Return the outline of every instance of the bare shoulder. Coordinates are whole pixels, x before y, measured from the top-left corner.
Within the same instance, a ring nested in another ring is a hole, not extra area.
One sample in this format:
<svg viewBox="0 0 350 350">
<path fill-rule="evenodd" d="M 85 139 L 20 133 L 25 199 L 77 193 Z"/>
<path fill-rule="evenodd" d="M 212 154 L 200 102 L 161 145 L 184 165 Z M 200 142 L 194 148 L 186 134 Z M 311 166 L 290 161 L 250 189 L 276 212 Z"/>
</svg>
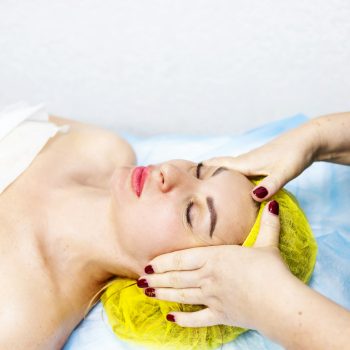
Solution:
<svg viewBox="0 0 350 350">
<path fill-rule="evenodd" d="M 56 305 L 52 305 L 52 308 L 44 307 L 45 301 L 40 300 L 35 295 L 31 295 L 31 298 L 23 298 L 23 293 L 12 289 L 11 297 L 2 300 L 3 306 L 1 307 L 0 322 L 1 331 L 0 342 L 0 349 L 16 350 L 29 349 L 60 349 L 66 337 L 60 334 L 61 333 L 57 315 L 54 310 Z M 38 292 L 36 295 L 40 295 Z"/>
<path fill-rule="evenodd" d="M 17 235 L 13 235 L 10 245 L 7 240 L 1 242 L 2 252 L 0 259 L 0 274 L 5 282 L 0 290 L 0 350 L 7 350 L 55 350 L 61 349 L 69 335 L 81 318 L 79 311 L 59 290 L 48 269 L 44 267 L 42 259 L 37 254 L 29 241 L 19 244 Z"/>
<path fill-rule="evenodd" d="M 6 301 L 6 305 L 2 311 L 0 317 L 0 325 L 1 329 L 0 344 L 1 349 L 15 350 L 26 349 L 44 349 L 43 339 L 38 337 L 38 332 L 37 327 L 40 327 L 39 322 L 35 314 L 33 314 L 32 321 L 25 316 L 26 312 L 25 310 L 20 310 L 21 304 L 10 299 Z M 34 322 L 37 324 L 33 327 Z"/>
<path fill-rule="evenodd" d="M 119 165 L 122 164 L 136 164 L 136 155 L 130 144 L 118 134 L 109 130 L 95 126 L 91 124 L 79 122 L 74 120 L 54 116 L 50 116 L 50 121 L 51 121 L 58 125 L 70 125 L 70 131 L 71 139 L 75 147 L 90 157 L 96 155 L 97 159 L 105 158 L 105 160 L 113 162 Z"/>
</svg>

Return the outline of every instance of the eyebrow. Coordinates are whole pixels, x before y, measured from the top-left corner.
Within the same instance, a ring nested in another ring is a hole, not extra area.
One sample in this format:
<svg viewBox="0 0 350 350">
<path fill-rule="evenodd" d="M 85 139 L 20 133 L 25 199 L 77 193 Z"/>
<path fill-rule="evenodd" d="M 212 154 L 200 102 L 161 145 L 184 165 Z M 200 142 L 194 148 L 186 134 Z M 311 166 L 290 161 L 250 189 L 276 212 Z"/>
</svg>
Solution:
<svg viewBox="0 0 350 350">
<path fill-rule="evenodd" d="M 211 239 L 216 226 L 217 220 L 217 212 L 214 205 L 214 201 L 212 197 L 207 197 L 206 200 L 208 208 L 210 215 L 210 228 L 209 233 Z M 228 171 L 229 169 L 225 167 L 218 167 L 211 176 L 212 177 L 217 175 L 223 171 Z"/>
<path fill-rule="evenodd" d="M 216 226 L 217 220 L 217 214 L 216 210 L 214 206 L 214 201 L 212 197 L 207 197 L 206 200 L 208 208 L 210 215 L 210 228 L 209 233 L 211 239 Z M 190 210 L 194 203 L 192 201 L 187 208 L 186 213 L 186 217 L 187 221 L 192 228 L 192 225 L 189 214 Z M 225 167 L 218 167 L 210 177 L 216 176 L 217 175 L 223 171 L 228 171 L 229 169 Z M 199 176 L 199 171 L 203 164 L 201 161 L 197 166 L 196 169 L 196 174 L 198 178 Z"/>
<path fill-rule="evenodd" d="M 210 230 L 209 234 L 212 239 L 213 232 L 214 232 L 217 220 L 217 214 L 216 210 L 214 206 L 214 201 L 212 197 L 207 197 L 206 200 L 209 212 L 210 212 Z"/>
</svg>

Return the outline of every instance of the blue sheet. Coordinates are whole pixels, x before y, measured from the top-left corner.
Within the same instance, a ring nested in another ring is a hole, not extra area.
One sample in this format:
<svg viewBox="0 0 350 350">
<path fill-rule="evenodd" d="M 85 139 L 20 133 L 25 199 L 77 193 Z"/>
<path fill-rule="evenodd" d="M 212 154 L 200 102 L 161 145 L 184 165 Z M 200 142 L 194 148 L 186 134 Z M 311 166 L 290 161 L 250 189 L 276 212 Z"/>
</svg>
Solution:
<svg viewBox="0 0 350 350">
<path fill-rule="evenodd" d="M 286 186 L 298 199 L 308 218 L 318 243 L 318 254 L 314 273 L 310 282 L 311 287 L 350 310 L 350 167 L 323 162 L 314 164 Z M 215 137 L 172 135 L 162 135 L 145 138 L 141 138 L 128 134 L 124 135 L 133 146 L 136 151 L 139 164 L 151 164 L 175 158 L 180 158 L 198 161 L 215 156 L 228 155 L 236 155 L 258 146 L 285 131 L 300 125 L 308 120 L 304 115 L 298 115 L 271 123 L 242 134 L 233 134 L 225 136 Z M 123 349 L 143 349 L 142 347 L 129 344 L 117 338 L 108 326 L 107 318 L 99 303 L 89 314 L 87 318 L 75 329 L 65 346 L 63 350 L 85 350 L 102 349 L 106 350 Z M 249 331 L 230 343 L 223 346 L 223 350 L 273 350 L 282 349 L 280 345 L 275 344 L 255 331 Z"/>
</svg>

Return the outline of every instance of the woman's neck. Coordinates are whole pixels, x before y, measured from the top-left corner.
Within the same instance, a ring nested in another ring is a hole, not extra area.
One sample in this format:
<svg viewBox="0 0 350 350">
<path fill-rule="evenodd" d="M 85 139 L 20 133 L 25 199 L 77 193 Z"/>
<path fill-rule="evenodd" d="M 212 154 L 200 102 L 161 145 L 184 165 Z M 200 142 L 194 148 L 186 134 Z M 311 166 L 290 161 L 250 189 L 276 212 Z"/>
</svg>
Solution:
<svg viewBox="0 0 350 350">
<path fill-rule="evenodd" d="M 107 281 L 116 276 L 124 276 L 136 279 L 141 268 L 134 259 L 123 252 L 118 242 L 118 234 L 115 230 L 113 218 L 109 191 L 98 188 L 77 186 L 72 189 L 56 191 L 51 195 L 46 206 L 45 214 L 42 218 L 41 223 L 42 227 L 46 225 L 45 230 L 37 230 L 36 234 L 44 261 L 46 261 L 51 275 L 59 286 L 60 290 L 64 290 L 66 295 L 78 295 L 85 294 L 91 297 L 91 293 L 96 293 Z"/>
</svg>

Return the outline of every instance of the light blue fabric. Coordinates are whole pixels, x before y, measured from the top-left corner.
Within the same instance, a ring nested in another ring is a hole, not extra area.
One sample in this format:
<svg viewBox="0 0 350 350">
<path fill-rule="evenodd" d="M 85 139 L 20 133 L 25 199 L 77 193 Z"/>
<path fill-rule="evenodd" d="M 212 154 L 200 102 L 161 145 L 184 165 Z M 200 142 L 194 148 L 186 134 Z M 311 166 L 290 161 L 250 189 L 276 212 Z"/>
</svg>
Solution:
<svg viewBox="0 0 350 350">
<path fill-rule="evenodd" d="M 309 220 L 318 243 L 318 255 L 314 273 L 310 282 L 310 286 L 350 310 L 350 167 L 332 164 L 323 162 L 314 164 L 286 186 L 297 197 Z M 308 120 L 304 115 L 298 115 L 293 117 L 274 122 L 239 135 L 229 135 L 222 137 L 216 137 L 165 135 L 146 138 L 138 138 L 131 135 L 124 135 L 135 148 L 139 164 L 150 164 L 176 158 L 188 159 L 198 161 L 215 156 L 230 155 L 236 155 L 245 152 L 262 144 L 281 133 L 297 126 Z M 85 350 L 102 349 L 106 350 L 123 349 L 141 349 L 143 347 L 127 344 L 116 337 L 108 326 L 107 318 L 100 304 L 98 304 L 72 334 L 63 350 Z M 278 345 L 273 343 L 255 331 L 249 331 L 230 343 L 223 346 L 224 350 L 272 350 L 283 349 Z"/>
</svg>

